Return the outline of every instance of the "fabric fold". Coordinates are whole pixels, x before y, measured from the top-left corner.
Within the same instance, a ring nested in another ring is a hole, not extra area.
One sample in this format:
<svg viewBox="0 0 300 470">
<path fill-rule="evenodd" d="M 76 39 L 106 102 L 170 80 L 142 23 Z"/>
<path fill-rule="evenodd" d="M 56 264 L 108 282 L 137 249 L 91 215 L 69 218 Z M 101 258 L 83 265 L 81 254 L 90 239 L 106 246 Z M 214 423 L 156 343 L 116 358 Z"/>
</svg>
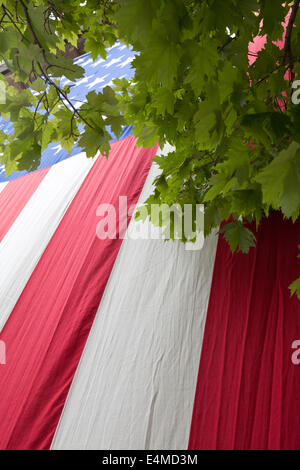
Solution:
<svg viewBox="0 0 300 470">
<path fill-rule="evenodd" d="M 48 172 L 49 168 L 24 176 L 18 181 L 12 181 L 8 183 L 1 183 L 2 187 L 0 194 L 0 211 L 1 215 L 0 224 L 0 243 L 28 202 L 44 178 Z"/>
<path fill-rule="evenodd" d="M 0 368 L 0 449 L 46 449 L 50 446 L 70 385 L 101 298 L 122 241 L 118 239 L 101 240 L 97 237 L 96 228 L 98 222 L 97 211 L 99 204 L 112 204 L 117 207 L 120 195 L 127 195 L 129 206 L 136 203 L 140 194 L 156 149 L 140 149 L 136 147 L 134 138 L 129 137 L 112 144 L 109 159 L 99 157 L 88 174 L 65 214 L 46 248 L 4 327 L 0 335 L 0 339 L 5 342 L 7 350 L 7 364 Z"/>
<path fill-rule="evenodd" d="M 223 237 L 219 238 L 201 357 L 189 444 L 189 449 L 296 449 L 300 447 L 299 405 L 297 398 L 300 391 L 300 371 L 292 361 L 292 342 L 300 338 L 300 304 L 296 296 L 290 297 L 288 285 L 299 276 L 300 263 L 297 259 L 297 247 L 300 237 L 300 219 L 294 223 L 283 219 L 279 213 L 273 211 L 268 219 L 263 219 L 257 233 L 257 245 L 247 254 L 232 254 Z"/>
<path fill-rule="evenodd" d="M 56 229 L 92 165 L 94 160 L 86 158 L 83 153 L 51 167 L 33 194 L 0 243 L 0 258 L 1 262 L 0 277 L 0 332 L 8 318 Z M 18 195 L 22 194 L 21 190 L 24 185 L 24 179 L 30 178 L 30 175 L 9 183 L 15 188 Z M 35 176 L 40 177 L 36 172 Z"/>
<path fill-rule="evenodd" d="M 217 242 L 216 234 L 212 236 L 201 251 L 187 251 L 181 242 L 166 242 L 160 239 L 159 230 L 154 230 L 149 222 L 143 224 L 132 219 L 128 232 L 128 238 L 124 240 L 104 294 L 66 402 L 59 426 L 52 444 L 53 449 L 187 449 L 188 440 L 199 358 Z M 140 199 L 140 204 L 151 193 L 153 180 L 157 174 L 157 170 L 153 165 Z M 151 232 L 153 239 L 140 238 Z"/>
</svg>

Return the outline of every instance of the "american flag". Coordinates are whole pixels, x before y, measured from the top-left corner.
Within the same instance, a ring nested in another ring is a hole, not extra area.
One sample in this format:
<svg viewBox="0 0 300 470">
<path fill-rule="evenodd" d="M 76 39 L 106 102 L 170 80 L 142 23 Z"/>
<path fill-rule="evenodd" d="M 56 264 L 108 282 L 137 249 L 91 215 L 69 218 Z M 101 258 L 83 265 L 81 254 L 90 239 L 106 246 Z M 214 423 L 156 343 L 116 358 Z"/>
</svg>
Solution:
<svg viewBox="0 0 300 470">
<path fill-rule="evenodd" d="M 128 79 L 132 77 L 134 72 L 130 64 L 134 58 L 135 54 L 132 48 L 118 42 L 107 50 L 107 58 L 105 60 L 99 56 L 96 60 L 92 60 L 90 52 L 74 59 L 74 63 L 84 68 L 85 72 L 84 77 L 73 82 L 64 77 L 61 80 L 61 86 L 69 85 L 73 85 L 70 90 L 69 97 L 75 107 L 79 108 L 89 92 L 93 90 L 100 92 L 106 86 L 113 86 L 112 81 L 117 78 L 124 78 Z M 38 169 L 46 168 L 67 158 L 77 154 L 82 150 L 75 144 L 70 154 L 62 148 L 58 141 L 49 145 L 42 155 L 40 164 Z M 14 172 L 6 177 L 4 165 L 0 166 L 0 182 L 9 181 L 24 175 L 27 171 Z M 0 129 L 9 134 L 13 132 L 13 124 L 0 117 Z M 122 132 L 119 138 L 123 138 L 131 134 L 131 127 L 125 127 Z M 112 141 L 117 139 L 112 133 Z"/>
</svg>

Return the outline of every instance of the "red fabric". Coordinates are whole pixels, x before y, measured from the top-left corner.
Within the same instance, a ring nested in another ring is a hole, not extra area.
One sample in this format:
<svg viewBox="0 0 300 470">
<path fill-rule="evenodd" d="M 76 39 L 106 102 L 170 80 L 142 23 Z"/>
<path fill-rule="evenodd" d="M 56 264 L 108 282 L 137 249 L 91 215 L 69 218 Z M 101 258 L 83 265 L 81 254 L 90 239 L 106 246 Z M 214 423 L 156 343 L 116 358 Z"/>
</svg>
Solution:
<svg viewBox="0 0 300 470">
<path fill-rule="evenodd" d="M 292 363 L 291 356 L 294 351 L 291 347 L 294 340 L 300 339 L 300 303 L 294 295 L 291 299 L 288 288 L 289 284 L 299 276 L 300 262 L 297 258 L 297 245 L 300 241 L 300 219 L 295 223 L 283 221 L 279 213 L 274 213 L 262 222 L 257 235 L 257 247 L 252 249 L 248 255 L 238 254 L 232 255 L 225 240 L 220 236 L 216 257 L 197 385 L 189 445 L 189 449 L 300 449 L 300 367 Z"/>
<path fill-rule="evenodd" d="M 117 207 L 119 195 L 127 195 L 129 205 L 137 202 L 156 149 L 138 149 L 132 136 L 112 144 L 112 149 L 108 160 L 101 157 L 96 161 L 50 242 L 5 326 L 0 337 L 7 344 L 7 365 L 0 368 L 0 449 L 47 449 L 50 445 L 74 374 L 110 273 L 121 244 L 121 239 L 98 240 L 95 230 L 100 218 L 96 216 L 96 209 L 100 203 L 110 203 Z"/>
<path fill-rule="evenodd" d="M 46 169 L 40 170 L 24 176 L 20 178 L 9 182 L 0 194 L 0 243 L 16 219 L 31 197 L 49 170 L 47 167 Z"/>
<path fill-rule="evenodd" d="M 253 42 L 250 42 L 248 47 L 249 55 L 248 54 L 249 65 L 251 65 L 255 62 L 257 57 L 254 56 L 258 54 L 258 52 L 259 52 L 263 49 L 267 42 L 267 36 L 266 34 L 262 36 L 256 36 L 253 40 Z M 273 45 L 274 44 L 281 49 L 283 49 L 284 45 L 286 30 L 291 12 L 291 8 L 286 16 L 285 21 L 281 23 L 283 27 L 284 31 L 283 32 L 282 39 L 277 41 L 273 41 Z M 260 25 L 261 29 L 263 26 L 263 20 Z"/>
</svg>

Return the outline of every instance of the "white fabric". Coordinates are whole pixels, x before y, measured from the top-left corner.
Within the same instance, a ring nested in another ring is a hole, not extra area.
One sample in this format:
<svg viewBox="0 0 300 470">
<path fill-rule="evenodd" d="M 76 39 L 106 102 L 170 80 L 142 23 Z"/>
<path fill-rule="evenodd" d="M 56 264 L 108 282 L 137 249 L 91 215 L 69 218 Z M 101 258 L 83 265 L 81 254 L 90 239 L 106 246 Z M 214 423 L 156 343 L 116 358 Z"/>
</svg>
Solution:
<svg viewBox="0 0 300 470">
<path fill-rule="evenodd" d="M 187 449 L 187 447 L 202 340 L 211 283 L 217 240 L 215 235 L 206 241 L 204 248 L 200 251 L 187 251 L 181 242 L 165 242 L 161 240 L 124 240 L 111 275 L 75 376 L 52 445 L 53 449 Z M 144 200 L 151 190 L 151 185 L 157 170 L 152 166 L 140 200 Z M 140 224 L 132 220 L 129 230 L 138 232 Z"/>
<path fill-rule="evenodd" d="M 0 244 L 0 331 L 1 331 L 47 245 L 92 165 L 95 160 L 87 159 L 83 153 L 63 161 L 53 166 L 46 175 L 24 208 L 3 239 Z"/>
<path fill-rule="evenodd" d="M 0 194 L 2 191 L 8 183 L 9 182 L 2 182 L 4 183 L 0 183 Z"/>
</svg>

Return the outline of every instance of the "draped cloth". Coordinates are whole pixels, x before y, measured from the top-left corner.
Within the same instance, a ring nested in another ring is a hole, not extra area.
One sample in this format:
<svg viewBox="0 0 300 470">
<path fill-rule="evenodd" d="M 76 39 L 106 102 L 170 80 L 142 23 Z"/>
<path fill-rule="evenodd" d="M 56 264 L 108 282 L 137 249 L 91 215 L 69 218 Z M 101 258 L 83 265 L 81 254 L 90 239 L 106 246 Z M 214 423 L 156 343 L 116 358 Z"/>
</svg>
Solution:
<svg viewBox="0 0 300 470">
<path fill-rule="evenodd" d="M 101 157 L 96 160 L 67 209 L 12 310 L 7 316 L 0 338 L 6 344 L 7 354 L 6 365 L 0 366 L 0 449 L 49 449 L 75 371 L 122 241 L 120 238 L 100 240 L 96 234 L 98 205 L 109 203 L 117 207 L 120 194 L 128 197 L 128 205 L 136 204 L 149 170 L 156 149 L 138 149 L 132 136 L 112 144 L 109 161 Z M 5 187 L 0 196 L 9 188 L 13 181 Z M 38 203 L 35 216 L 39 217 Z M 78 188 L 78 179 L 73 182 Z M 19 238 L 24 235 L 19 230 Z M 41 209 L 44 203 L 40 199 Z M 6 299 L 1 298 L 0 305 Z"/>
<path fill-rule="evenodd" d="M 275 211 L 269 218 L 262 221 L 257 234 L 257 247 L 251 249 L 249 254 L 232 254 L 223 237 L 219 238 L 199 370 L 189 445 L 189 449 L 300 449 L 300 411 L 298 398 L 300 391 L 300 370 L 292 361 L 292 342 L 300 338 L 300 304 L 296 297 L 290 297 L 288 285 L 299 276 L 300 263 L 297 259 L 297 245 L 300 239 L 300 219 L 295 224 L 283 218 Z"/>
<path fill-rule="evenodd" d="M 188 440 L 198 367 L 217 242 L 215 233 L 210 237 L 201 251 L 187 251 L 181 242 L 165 242 L 160 239 L 140 239 L 140 234 L 151 230 L 151 223 L 142 224 L 132 219 L 129 229 L 132 237 L 124 240 L 97 313 L 95 321 L 79 365 L 52 445 L 54 449 L 187 449 Z M 150 172 L 140 199 L 141 204 L 150 193 L 157 169 L 153 166 Z M 159 236 L 152 228 L 153 236 Z"/>
</svg>

